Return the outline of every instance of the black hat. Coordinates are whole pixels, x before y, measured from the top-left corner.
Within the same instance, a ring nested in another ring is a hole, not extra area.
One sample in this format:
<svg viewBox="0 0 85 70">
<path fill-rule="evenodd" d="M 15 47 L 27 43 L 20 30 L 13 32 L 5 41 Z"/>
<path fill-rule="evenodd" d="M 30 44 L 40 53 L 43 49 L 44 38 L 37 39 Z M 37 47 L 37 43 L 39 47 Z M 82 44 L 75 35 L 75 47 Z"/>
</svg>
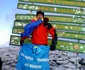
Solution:
<svg viewBox="0 0 85 70">
<path fill-rule="evenodd" d="M 44 18 L 44 12 L 40 10 L 38 10 L 36 14 L 37 17 L 38 14 L 42 14 Z"/>
</svg>

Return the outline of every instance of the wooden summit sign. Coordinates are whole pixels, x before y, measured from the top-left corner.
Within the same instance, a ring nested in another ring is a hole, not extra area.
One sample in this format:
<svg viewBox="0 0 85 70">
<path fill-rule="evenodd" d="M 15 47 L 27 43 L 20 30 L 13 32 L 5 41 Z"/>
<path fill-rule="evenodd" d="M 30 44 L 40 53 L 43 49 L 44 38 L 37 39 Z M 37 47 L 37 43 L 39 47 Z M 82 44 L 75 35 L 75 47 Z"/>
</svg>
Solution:
<svg viewBox="0 0 85 70">
<path fill-rule="evenodd" d="M 48 17 L 50 21 L 48 22 L 50 23 L 56 28 L 58 36 L 58 43 L 56 45 L 56 49 L 58 50 L 74 52 L 81 53 L 85 53 L 85 24 L 84 26 L 85 22 L 85 13 L 83 9 L 81 9 L 85 7 L 85 2 L 83 1 L 75 1 L 71 0 L 73 1 L 69 0 L 71 1 L 67 0 L 19 0 L 19 3 L 17 4 L 17 8 L 25 11 L 28 10 L 33 11 L 42 10 L 46 13 L 54 13 L 52 14 L 45 14 L 45 17 Z M 10 45 L 20 46 L 20 34 L 25 30 L 23 29 L 25 25 L 29 23 L 35 16 L 35 14 L 31 13 L 32 14 L 28 14 L 28 12 L 24 14 L 16 14 L 15 17 L 14 25 L 12 31 L 12 33 L 15 35 L 11 35 L 10 38 Z M 49 33 L 48 36 L 49 46 L 51 43 L 51 37 Z M 25 43 L 31 43 L 31 35 L 28 42 L 28 39 L 25 40 Z M 70 8 L 71 6 L 73 8 Z M 68 7 L 69 5 L 70 7 Z M 52 6 L 53 5 L 55 6 Z M 56 14 L 58 15 L 55 15 Z"/>
</svg>

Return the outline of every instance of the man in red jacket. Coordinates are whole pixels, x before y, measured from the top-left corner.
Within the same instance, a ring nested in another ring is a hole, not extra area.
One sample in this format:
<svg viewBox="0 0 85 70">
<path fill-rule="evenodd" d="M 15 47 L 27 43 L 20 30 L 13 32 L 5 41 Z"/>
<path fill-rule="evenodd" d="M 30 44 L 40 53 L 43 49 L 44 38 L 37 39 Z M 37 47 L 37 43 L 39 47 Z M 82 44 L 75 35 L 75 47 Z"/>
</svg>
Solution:
<svg viewBox="0 0 85 70">
<path fill-rule="evenodd" d="M 56 31 L 52 26 L 49 22 L 48 24 L 49 19 L 44 17 L 44 11 L 43 13 L 40 9 L 38 12 L 37 10 L 36 19 L 34 18 L 30 23 L 25 26 L 24 31 L 21 35 L 21 39 L 20 42 L 21 46 L 22 46 L 20 51 L 19 54 L 18 58 L 18 62 L 16 66 L 16 69 L 19 70 L 50 70 L 49 57 L 49 50 L 53 50 L 52 51 L 56 49 L 57 37 Z M 24 44 L 24 40 L 28 37 L 29 37 L 30 33 L 32 36 L 32 44 Z M 46 45 L 48 45 L 48 33 L 50 33 L 52 37 L 52 43 L 50 47 Z"/>
<path fill-rule="evenodd" d="M 36 27 L 32 33 L 32 44 L 43 45 L 48 45 L 48 33 L 50 33 L 52 37 L 52 43 L 50 47 L 50 50 L 55 50 L 56 48 L 57 40 L 57 36 L 56 31 L 52 26 L 49 22 L 48 24 L 49 19 L 44 17 L 44 12 L 40 10 L 38 10 L 36 14 L 36 19 L 33 19 L 32 22 L 35 22 L 36 20 L 43 19 L 43 22 L 37 27 Z M 28 36 L 26 36 L 25 36 L 21 38 L 20 43 L 22 46 L 24 41 L 27 37 Z"/>
</svg>

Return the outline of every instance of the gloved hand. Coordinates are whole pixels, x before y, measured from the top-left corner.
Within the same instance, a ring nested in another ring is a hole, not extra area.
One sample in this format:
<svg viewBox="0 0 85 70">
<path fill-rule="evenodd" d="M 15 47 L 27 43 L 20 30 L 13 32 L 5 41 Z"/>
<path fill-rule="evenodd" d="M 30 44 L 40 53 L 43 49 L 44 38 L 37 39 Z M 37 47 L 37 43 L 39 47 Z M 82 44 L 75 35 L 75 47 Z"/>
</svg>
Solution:
<svg viewBox="0 0 85 70">
<path fill-rule="evenodd" d="M 44 19 L 44 23 L 48 23 L 49 21 L 49 19 L 45 17 Z"/>
<path fill-rule="evenodd" d="M 51 44 L 50 46 L 50 50 L 53 51 L 56 49 L 56 45 L 55 44 Z"/>
<path fill-rule="evenodd" d="M 50 47 L 50 50 L 53 51 L 56 49 L 57 39 L 58 39 L 57 36 L 56 32 L 53 40 L 52 38 L 52 43 Z"/>
<path fill-rule="evenodd" d="M 52 26 L 49 22 L 48 24 L 49 20 L 49 19 L 45 17 L 44 20 L 44 26 L 47 27 L 48 30 L 52 28 Z"/>
<path fill-rule="evenodd" d="M 24 42 L 24 40 L 20 40 L 20 45 L 22 46 Z"/>
</svg>

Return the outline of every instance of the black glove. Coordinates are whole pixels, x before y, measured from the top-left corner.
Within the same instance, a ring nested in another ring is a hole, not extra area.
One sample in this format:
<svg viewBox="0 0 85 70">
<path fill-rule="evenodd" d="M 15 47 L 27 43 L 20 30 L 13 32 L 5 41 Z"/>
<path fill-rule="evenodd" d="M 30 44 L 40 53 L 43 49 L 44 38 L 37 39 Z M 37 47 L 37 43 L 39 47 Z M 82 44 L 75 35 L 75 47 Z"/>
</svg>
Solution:
<svg viewBox="0 0 85 70">
<path fill-rule="evenodd" d="M 53 51 L 56 49 L 57 40 L 58 38 L 56 32 L 55 30 L 55 32 L 54 39 L 52 39 L 52 43 L 50 47 L 50 50 Z"/>
<path fill-rule="evenodd" d="M 44 23 L 44 26 L 47 27 L 48 30 L 52 28 L 52 25 L 49 23 Z"/>
<path fill-rule="evenodd" d="M 24 40 L 20 40 L 20 45 L 22 46 L 24 42 Z"/>
<path fill-rule="evenodd" d="M 49 21 L 49 19 L 45 17 L 44 19 L 44 23 L 48 23 Z"/>
<path fill-rule="evenodd" d="M 50 47 L 50 50 L 53 51 L 56 49 L 56 45 L 52 44 Z"/>
</svg>

